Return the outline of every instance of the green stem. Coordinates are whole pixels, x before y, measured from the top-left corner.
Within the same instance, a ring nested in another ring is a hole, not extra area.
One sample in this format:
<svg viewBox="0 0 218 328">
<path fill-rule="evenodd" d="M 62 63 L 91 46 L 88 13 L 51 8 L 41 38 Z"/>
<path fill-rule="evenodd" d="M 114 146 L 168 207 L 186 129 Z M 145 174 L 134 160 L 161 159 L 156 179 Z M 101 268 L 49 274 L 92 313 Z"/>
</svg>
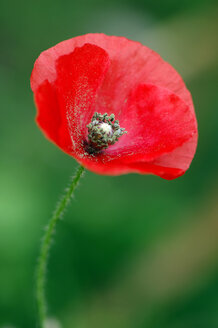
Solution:
<svg viewBox="0 0 218 328">
<path fill-rule="evenodd" d="M 74 191 L 77 186 L 80 179 L 84 171 L 84 167 L 80 166 L 77 170 L 75 176 L 71 180 L 70 184 L 62 198 L 58 203 L 56 209 L 47 226 L 45 232 L 42 242 L 37 269 L 36 276 L 36 295 L 38 311 L 39 321 L 39 328 L 45 328 L 46 312 L 46 302 L 45 291 L 46 271 L 48 260 L 48 256 L 51 245 L 52 237 L 57 223 L 60 219 L 64 211 L 69 203 Z"/>
</svg>

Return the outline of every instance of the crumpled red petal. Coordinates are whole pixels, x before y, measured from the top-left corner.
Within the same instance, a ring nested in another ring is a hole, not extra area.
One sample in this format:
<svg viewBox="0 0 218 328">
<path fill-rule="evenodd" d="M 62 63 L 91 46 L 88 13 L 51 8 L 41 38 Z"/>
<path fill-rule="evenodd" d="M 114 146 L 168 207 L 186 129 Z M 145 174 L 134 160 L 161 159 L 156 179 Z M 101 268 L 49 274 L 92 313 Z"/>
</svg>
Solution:
<svg viewBox="0 0 218 328">
<path fill-rule="evenodd" d="M 74 157 L 87 168 L 97 173 L 114 175 L 133 172 L 144 173 L 152 173 L 167 179 L 172 179 L 183 174 L 189 166 L 195 153 L 197 142 L 197 126 L 191 96 L 179 74 L 155 52 L 137 42 L 131 41 L 121 37 L 108 36 L 101 34 L 89 34 L 62 42 L 42 53 L 35 63 L 31 78 L 31 86 L 35 96 L 35 100 L 38 111 L 37 122 L 48 138 L 54 142 L 63 150 Z M 115 114 L 120 123 L 128 132 L 115 145 L 110 147 L 100 155 L 94 157 L 85 153 L 83 146 L 83 141 L 86 137 L 87 132 L 86 127 L 95 111 L 102 113 Z"/>
<path fill-rule="evenodd" d="M 188 105 L 180 98 L 168 90 L 151 84 L 138 85 L 131 93 L 126 104 L 122 110 L 120 117 L 120 123 L 128 132 L 118 143 L 108 149 L 107 153 L 111 155 L 118 154 L 125 154 L 133 160 L 141 159 L 144 161 L 151 161 L 163 154 L 171 152 L 176 148 L 180 146 L 191 138 L 196 132 L 195 118 L 193 114 L 189 109 Z"/>
<path fill-rule="evenodd" d="M 94 113 L 95 109 L 94 104 L 96 92 L 101 84 L 109 65 L 109 58 L 106 52 L 102 49 L 94 45 L 86 44 L 83 47 L 77 48 L 70 54 L 62 56 L 56 60 L 56 67 L 57 77 L 55 81 L 51 82 L 47 79 L 41 84 L 35 92 L 35 101 L 38 108 L 37 122 L 49 139 L 57 144 L 62 149 L 71 155 L 75 152 L 83 152 L 82 146 L 82 142 L 85 138 L 86 126 L 90 121 Z"/>
</svg>

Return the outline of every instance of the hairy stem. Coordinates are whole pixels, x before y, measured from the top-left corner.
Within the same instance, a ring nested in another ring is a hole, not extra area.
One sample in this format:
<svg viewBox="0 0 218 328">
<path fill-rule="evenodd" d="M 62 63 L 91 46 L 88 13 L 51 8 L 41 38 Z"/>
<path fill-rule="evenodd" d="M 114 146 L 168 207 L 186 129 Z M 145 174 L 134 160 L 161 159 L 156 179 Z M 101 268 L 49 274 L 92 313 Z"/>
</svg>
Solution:
<svg viewBox="0 0 218 328">
<path fill-rule="evenodd" d="M 48 256 L 51 245 L 52 237 L 57 223 L 60 219 L 64 211 L 69 203 L 74 191 L 75 190 L 82 175 L 84 171 L 84 167 L 80 166 L 77 170 L 75 176 L 71 179 L 70 184 L 62 198 L 58 203 L 53 215 L 50 220 L 45 230 L 40 251 L 39 259 L 37 268 L 36 277 L 36 295 L 38 311 L 39 323 L 39 328 L 45 328 L 46 312 L 46 303 L 45 290 L 46 274 L 46 270 L 48 262 Z"/>
</svg>

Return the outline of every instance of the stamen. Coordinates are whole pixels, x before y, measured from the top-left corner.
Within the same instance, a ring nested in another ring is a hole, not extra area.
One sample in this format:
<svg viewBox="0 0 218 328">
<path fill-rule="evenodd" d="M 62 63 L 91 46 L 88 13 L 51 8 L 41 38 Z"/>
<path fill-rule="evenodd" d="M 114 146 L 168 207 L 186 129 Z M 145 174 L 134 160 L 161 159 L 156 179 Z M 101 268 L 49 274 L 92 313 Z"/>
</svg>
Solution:
<svg viewBox="0 0 218 328">
<path fill-rule="evenodd" d="M 118 120 L 115 120 L 115 115 L 111 114 L 109 117 L 107 113 L 102 114 L 95 112 L 90 123 L 87 125 L 88 131 L 88 152 L 91 153 L 98 153 L 102 150 L 107 148 L 111 145 L 115 144 L 121 136 L 127 133 L 124 128 L 121 128 Z"/>
</svg>

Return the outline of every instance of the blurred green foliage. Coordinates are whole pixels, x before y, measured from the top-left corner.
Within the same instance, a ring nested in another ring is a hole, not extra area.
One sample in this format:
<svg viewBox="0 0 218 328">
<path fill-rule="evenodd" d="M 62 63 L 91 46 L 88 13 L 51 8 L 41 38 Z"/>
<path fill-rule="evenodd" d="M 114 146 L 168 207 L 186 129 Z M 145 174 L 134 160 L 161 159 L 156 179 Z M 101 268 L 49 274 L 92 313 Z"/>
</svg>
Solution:
<svg viewBox="0 0 218 328">
<path fill-rule="evenodd" d="M 129 37 L 140 41 L 156 50 L 182 74 L 193 96 L 199 123 L 200 138 L 197 153 L 189 171 L 177 180 L 168 182 L 153 176 L 128 175 L 117 177 L 98 176 L 87 172 L 63 221 L 59 225 L 49 263 L 47 292 L 50 306 L 49 312 L 61 322 L 65 328 L 146 328 L 218 328 L 218 207 L 216 200 L 218 195 L 217 184 L 218 180 L 217 127 L 218 118 L 217 69 L 216 61 L 218 50 L 215 33 L 217 29 L 217 2 L 208 0 L 176 1 L 171 0 L 107 1 L 62 1 L 58 0 L 20 1 L 11 0 L 1 2 L 0 19 L 0 88 L 1 110 L 0 144 L 1 150 L 0 173 L 0 327 L 5 328 L 10 325 L 17 328 L 36 327 L 34 292 L 34 275 L 41 235 L 56 202 L 77 164 L 74 160 L 57 149 L 44 138 L 34 123 L 35 110 L 29 84 L 29 79 L 34 61 L 41 51 L 67 38 L 90 32 L 102 32 Z"/>
</svg>

